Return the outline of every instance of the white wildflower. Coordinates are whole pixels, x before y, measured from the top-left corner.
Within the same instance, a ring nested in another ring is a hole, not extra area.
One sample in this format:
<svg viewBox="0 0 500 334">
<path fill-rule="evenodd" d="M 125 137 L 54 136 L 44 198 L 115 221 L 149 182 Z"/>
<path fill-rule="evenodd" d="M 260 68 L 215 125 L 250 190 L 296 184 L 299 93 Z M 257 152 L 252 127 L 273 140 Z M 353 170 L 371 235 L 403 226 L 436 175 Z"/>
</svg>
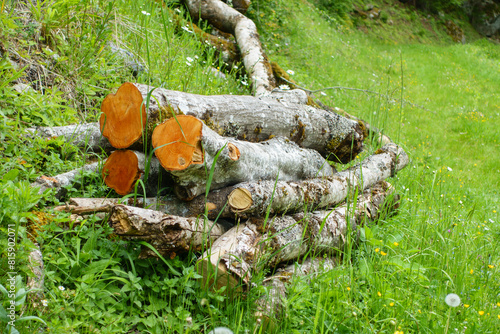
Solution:
<svg viewBox="0 0 500 334">
<path fill-rule="evenodd" d="M 182 26 L 181 28 L 187 32 L 190 33 L 194 33 L 186 26 Z M 209 44 L 208 42 L 207 44 Z"/>
<path fill-rule="evenodd" d="M 185 62 L 187 66 L 191 66 L 192 64 L 189 62 L 187 61 Z"/>
<path fill-rule="evenodd" d="M 291 75 L 294 75 L 296 73 L 292 70 L 287 70 L 286 72 Z"/>
<path fill-rule="evenodd" d="M 248 82 L 243 80 L 241 82 L 242 85 L 247 86 L 248 84 Z"/>
<path fill-rule="evenodd" d="M 288 90 L 291 88 L 287 85 L 280 85 L 279 88 L 281 90 Z"/>
<path fill-rule="evenodd" d="M 59 286 L 58 288 L 59 290 L 64 291 L 65 289 L 65 287 L 63 286 Z"/>
<path fill-rule="evenodd" d="M 324 92 L 319 93 L 323 96 L 327 96 L 328 95 Z"/>
<path fill-rule="evenodd" d="M 151 14 L 145 11 L 141 11 L 142 14 L 148 16 L 152 15 Z"/>
<path fill-rule="evenodd" d="M 451 171 L 449 172 L 453 171 L 451 167 L 447 167 L 448 171 Z"/>
<path fill-rule="evenodd" d="M 194 61 L 194 59 L 190 57 L 188 57 L 186 58 L 189 63 L 190 61 L 190 63 Z"/>
<path fill-rule="evenodd" d="M 48 301 L 46 299 L 42 299 L 44 300 L 41 300 L 42 305 L 45 307 L 49 306 L 48 305 Z"/>
<path fill-rule="evenodd" d="M 450 306 L 451 307 L 456 307 L 460 305 L 460 298 L 457 294 L 451 293 L 446 296 L 445 299 L 446 304 Z"/>
</svg>

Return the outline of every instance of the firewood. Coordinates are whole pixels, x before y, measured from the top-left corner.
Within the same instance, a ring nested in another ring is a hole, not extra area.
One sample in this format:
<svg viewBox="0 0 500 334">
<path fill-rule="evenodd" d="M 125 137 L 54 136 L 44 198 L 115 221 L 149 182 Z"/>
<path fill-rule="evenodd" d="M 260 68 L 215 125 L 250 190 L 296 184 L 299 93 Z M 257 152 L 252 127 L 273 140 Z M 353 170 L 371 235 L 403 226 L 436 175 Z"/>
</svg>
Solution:
<svg viewBox="0 0 500 334">
<path fill-rule="evenodd" d="M 299 258 L 307 254 L 334 253 L 342 250 L 350 231 L 357 231 L 357 227 L 368 221 L 373 221 L 386 212 L 382 209 L 385 201 L 393 191 L 392 187 L 384 181 L 379 183 L 371 189 L 367 189 L 357 198 L 355 208 L 352 203 L 344 204 L 332 210 L 315 211 L 308 213 L 301 213 L 292 215 L 277 216 L 267 222 L 263 219 L 251 219 L 232 228 L 213 243 L 212 247 L 199 258 L 197 269 L 202 276 L 204 283 L 219 289 L 224 286 L 229 290 L 238 291 L 249 285 L 254 272 L 272 268 L 278 264 Z M 393 210 L 398 205 L 397 196 L 388 203 L 389 210 Z"/>
<path fill-rule="evenodd" d="M 175 91 L 138 84 L 124 83 L 115 94 L 108 95 L 102 105 L 101 125 L 106 131 L 105 135 L 116 148 L 126 147 L 144 139 L 149 143 L 152 132 L 156 126 L 170 117 L 181 114 L 194 116 L 202 120 L 211 128 L 221 135 L 248 141 L 262 141 L 275 137 L 285 137 L 305 148 L 314 149 L 331 160 L 345 163 L 353 159 L 362 149 L 363 133 L 359 122 L 351 120 L 332 112 L 306 105 L 307 97 L 303 91 L 298 90 L 290 92 L 274 92 L 271 97 L 259 98 L 248 96 L 218 95 L 206 96 Z M 117 116 L 106 117 L 107 113 L 111 115 L 123 113 L 135 114 L 136 120 L 121 128 L 123 121 Z M 126 141 L 122 134 L 126 130 L 135 134 L 134 138 Z M 122 97 L 130 95 L 136 97 L 134 101 Z M 141 120 L 140 113 L 148 122 Z M 141 109 L 147 104 L 147 110 Z M 122 144 L 116 147 L 116 141 Z"/>
<path fill-rule="evenodd" d="M 282 138 L 274 138 L 261 143 L 250 143 L 220 136 L 195 117 L 180 115 L 167 121 L 156 127 L 153 133 L 152 141 L 155 153 L 162 166 L 172 174 L 176 183 L 175 190 L 180 199 L 189 200 L 205 192 L 207 180 L 209 178 L 210 168 L 215 164 L 211 180 L 211 189 L 217 189 L 245 181 L 272 180 L 297 180 L 318 177 L 331 176 L 334 170 L 320 154 L 315 151 L 301 148 L 294 143 Z"/>
<path fill-rule="evenodd" d="M 99 165 L 99 162 L 88 164 L 80 168 L 75 169 L 68 172 L 56 175 L 51 177 L 43 176 L 38 177 L 32 184 L 31 182 L 31 187 L 39 187 L 39 194 L 42 194 L 45 190 L 50 189 L 55 189 L 55 194 L 56 198 L 60 198 L 64 196 L 67 192 L 64 187 L 73 184 L 77 178 L 81 176 L 85 172 L 96 173 Z"/>
<path fill-rule="evenodd" d="M 148 158 L 145 154 L 137 151 L 125 150 L 116 150 L 107 159 L 102 169 L 102 176 L 107 186 L 115 190 L 120 195 L 125 195 L 134 191 L 137 180 L 142 180 L 145 187 L 145 191 L 148 196 L 157 195 L 161 189 L 168 186 L 172 186 L 170 176 L 165 173 L 161 167 L 158 161 L 155 157 Z M 139 184 L 138 189 L 139 194 L 144 193 L 142 188 Z M 146 171 L 149 160 L 149 171 L 146 179 Z"/>
<path fill-rule="evenodd" d="M 110 226 L 114 229 L 116 234 L 121 236 L 128 240 L 141 240 L 149 243 L 163 256 L 175 256 L 176 252 L 199 251 L 204 248 L 224 233 L 229 229 L 229 225 L 211 221 L 201 218 L 196 218 L 192 217 L 188 218 L 170 215 L 157 211 L 118 204 L 112 208 L 109 220 Z M 143 249 L 142 256 L 157 256 L 150 249 Z"/>
</svg>

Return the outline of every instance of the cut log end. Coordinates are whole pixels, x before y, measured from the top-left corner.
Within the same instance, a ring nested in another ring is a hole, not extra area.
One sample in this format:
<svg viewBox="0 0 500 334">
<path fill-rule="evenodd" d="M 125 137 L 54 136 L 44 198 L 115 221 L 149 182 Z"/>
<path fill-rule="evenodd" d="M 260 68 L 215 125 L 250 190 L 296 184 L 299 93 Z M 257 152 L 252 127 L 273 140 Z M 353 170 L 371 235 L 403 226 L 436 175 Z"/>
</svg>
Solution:
<svg viewBox="0 0 500 334">
<path fill-rule="evenodd" d="M 229 157 L 231 160 L 236 161 L 240 158 L 240 151 L 237 146 L 232 143 L 228 143 Z"/>
<path fill-rule="evenodd" d="M 107 186 L 115 190 L 120 195 L 125 195 L 131 192 L 133 189 L 135 182 L 140 178 L 141 172 L 138 167 L 138 158 L 132 151 L 126 150 L 120 150 L 112 153 L 106 161 L 102 170 L 102 176 Z"/>
<path fill-rule="evenodd" d="M 253 203 L 252 196 L 250 192 L 246 189 L 244 188 L 238 188 L 234 190 L 233 190 L 228 197 L 228 202 L 230 206 L 233 210 L 237 212 L 241 212 L 247 210 Z"/>
<path fill-rule="evenodd" d="M 147 116 L 142 95 L 135 85 L 127 82 L 122 85 L 115 94 L 109 94 L 104 100 L 101 106 L 102 113 L 99 120 L 102 135 L 107 138 L 112 146 L 116 148 L 127 148 L 140 139 L 147 122 Z"/>
<path fill-rule="evenodd" d="M 208 257 L 198 261 L 197 266 L 197 271 L 202 274 L 203 278 L 202 280 L 206 286 L 204 287 L 213 289 L 217 291 L 224 287 L 226 287 L 225 293 L 231 294 L 237 292 L 242 292 L 242 286 L 238 280 L 234 276 L 230 274 L 222 263 L 218 262 L 212 257 Z"/>
<path fill-rule="evenodd" d="M 152 137 L 152 144 L 155 149 L 155 154 L 163 167 L 167 170 L 183 170 L 192 164 L 202 164 L 204 155 L 201 147 L 200 140 L 202 133 L 203 123 L 195 117 L 191 116 L 180 115 L 169 119 L 154 129 Z"/>
</svg>

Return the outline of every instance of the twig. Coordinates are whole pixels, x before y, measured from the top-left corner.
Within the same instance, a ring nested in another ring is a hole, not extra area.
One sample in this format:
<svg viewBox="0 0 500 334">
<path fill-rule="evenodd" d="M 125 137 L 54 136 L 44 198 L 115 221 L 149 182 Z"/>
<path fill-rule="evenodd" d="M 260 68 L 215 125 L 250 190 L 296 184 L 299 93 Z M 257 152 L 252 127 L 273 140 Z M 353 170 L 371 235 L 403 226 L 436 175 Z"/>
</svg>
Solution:
<svg viewBox="0 0 500 334">
<path fill-rule="evenodd" d="M 389 95 L 380 93 L 375 91 L 363 89 L 339 86 L 327 87 L 319 89 L 314 90 L 310 90 L 300 86 L 295 83 L 288 80 L 282 77 L 280 77 L 280 79 L 301 89 L 311 94 L 327 90 L 337 90 L 335 89 L 344 90 L 349 90 L 358 91 L 371 94 L 377 95 L 388 99 L 392 99 L 393 98 Z M 434 113 L 436 113 L 428 109 L 423 106 L 410 102 L 404 99 L 401 99 L 402 102 L 421 109 Z M 400 99 L 393 99 L 395 101 L 400 101 Z"/>
</svg>

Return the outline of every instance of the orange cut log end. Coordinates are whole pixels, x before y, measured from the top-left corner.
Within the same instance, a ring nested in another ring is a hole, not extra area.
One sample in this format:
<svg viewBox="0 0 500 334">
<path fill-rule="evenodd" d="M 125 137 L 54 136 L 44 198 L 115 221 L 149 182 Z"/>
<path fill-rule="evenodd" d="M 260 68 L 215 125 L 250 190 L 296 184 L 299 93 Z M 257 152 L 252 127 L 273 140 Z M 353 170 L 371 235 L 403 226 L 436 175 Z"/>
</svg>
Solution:
<svg viewBox="0 0 500 334">
<path fill-rule="evenodd" d="M 102 113 L 99 120 L 102 135 L 107 138 L 112 146 L 116 148 L 125 148 L 129 147 L 141 137 L 142 133 L 146 126 L 147 118 L 145 107 L 142 103 L 143 99 L 142 95 L 135 85 L 126 81 L 117 91 L 116 94 L 109 94 L 102 103 L 101 108 Z"/>
<path fill-rule="evenodd" d="M 138 158 L 132 151 L 126 150 L 118 150 L 120 151 L 115 151 L 109 156 L 104 165 L 102 171 L 102 176 L 107 186 L 115 190 L 120 195 L 126 195 L 133 191 L 135 183 L 141 176 L 141 172 L 138 166 Z"/>
<path fill-rule="evenodd" d="M 180 115 L 169 119 L 155 128 L 152 137 L 152 144 L 155 149 L 155 154 L 163 167 L 167 170 L 183 170 L 192 164 L 202 164 L 204 160 L 204 155 L 202 150 L 200 141 L 202 134 L 203 122 L 192 116 Z"/>
</svg>

